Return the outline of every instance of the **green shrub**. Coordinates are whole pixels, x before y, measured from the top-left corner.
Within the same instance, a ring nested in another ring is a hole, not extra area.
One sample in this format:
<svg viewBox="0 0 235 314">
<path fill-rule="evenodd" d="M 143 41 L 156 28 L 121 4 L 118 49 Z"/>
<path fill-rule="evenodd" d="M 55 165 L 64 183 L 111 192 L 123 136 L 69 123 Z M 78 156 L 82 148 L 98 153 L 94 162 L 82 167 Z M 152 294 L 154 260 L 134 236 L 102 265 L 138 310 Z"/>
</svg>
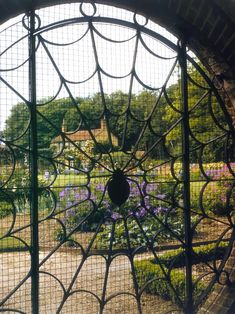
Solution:
<svg viewBox="0 0 235 314">
<path fill-rule="evenodd" d="M 205 190 L 203 194 L 203 204 L 204 208 L 208 214 L 213 214 L 217 216 L 230 216 L 234 214 L 235 198 L 235 190 L 233 185 L 233 181 L 229 179 L 228 173 L 224 173 L 220 170 L 217 170 L 218 173 L 213 177 L 219 181 L 208 183 Z"/>
<path fill-rule="evenodd" d="M 215 243 L 204 245 L 199 246 L 194 248 L 194 252 L 197 254 L 193 257 L 194 264 L 202 262 L 210 261 L 214 259 L 218 260 L 223 258 L 224 255 L 228 247 L 228 243 L 226 242 L 220 242 L 218 246 L 217 245 L 216 243 Z"/>
<path fill-rule="evenodd" d="M 185 300 L 185 276 L 184 271 L 176 267 L 181 267 L 185 266 L 184 252 L 182 248 L 176 250 L 164 253 L 165 254 L 160 255 L 158 261 L 152 259 L 137 261 L 134 263 L 138 281 L 140 286 L 142 287 L 147 284 L 144 290 L 147 293 L 158 295 L 166 300 L 170 300 L 176 303 Z M 228 246 L 227 242 L 221 242 L 217 248 L 215 244 L 202 245 L 198 247 L 194 248 L 193 260 L 193 264 L 210 261 L 214 259 L 222 259 Z M 205 288 L 205 284 L 200 280 L 194 287 L 194 298 L 198 298 Z M 167 274 L 170 264 L 172 268 L 168 278 L 164 273 L 164 269 Z M 171 284 L 174 287 L 175 291 L 171 288 Z M 196 278 L 193 277 L 194 283 Z M 160 262 L 162 266 L 159 265 Z"/>
<path fill-rule="evenodd" d="M 13 211 L 13 207 L 10 201 L 9 202 L 9 197 L 5 192 L 4 194 L 1 190 L 0 193 L 0 218 L 2 218 L 6 217 L 12 213 Z"/>
<path fill-rule="evenodd" d="M 170 239 L 171 235 L 167 229 L 163 227 L 161 223 L 150 216 L 146 214 L 141 220 L 141 224 L 145 233 L 148 238 L 150 242 L 155 243 L 166 240 Z M 132 247 L 145 246 L 147 245 L 146 239 L 135 220 L 128 220 L 128 231 L 131 244 Z M 123 220 L 116 221 L 113 242 L 113 248 L 118 249 L 127 248 L 127 238 L 126 234 Z M 103 231 L 97 235 L 97 247 L 100 249 L 108 249 L 110 240 L 110 236 L 112 231 L 112 224 L 103 224 Z M 173 231 L 179 235 L 183 235 L 183 225 L 180 219 L 177 219 L 177 215 L 171 215 L 169 222 L 170 227 Z M 163 214 L 158 214 L 159 219 L 164 222 L 164 218 Z M 159 234 L 159 229 L 161 231 Z"/>
<path fill-rule="evenodd" d="M 110 150 L 111 147 L 109 142 L 103 142 L 101 143 L 96 143 L 94 147 L 94 153 L 96 154 L 100 154 L 100 153 L 104 154 L 111 151 Z M 118 152 L 119 148 L 120 147 L 112 147 L 112 152 Z"/>
<path fill-rule="evenodd" d="M 209 261 L 222 259 L 225 253 L 228 246 L 228 243 L 225 242 L 221 242 L 217 248 L 215 243 L 205 245 L 201 245 L 193 249 L 194 253 L 192 257 L 192 262 L 193 264 L 197 264 L 203 262 L 209 262 Z M 168 267 L 170 264 L 173 268 L 186 266 L 185 265 L 185 254 L 183 249 L 179 247 L 179 249 L 172 251 L 167 252 L 161 255 L 158 260 L 152 260 L 152 262 L 156 264 L 160 263 Z"/>
<path fill-rule="evenodd" d="M 5 202 L 1 201 L 0 204 L 0 218 L 2 218 L 6 217 L 12 213 L 13 212 L 11 204 L 10 204 L 7 202 Z"/>
<path fill-rule="evenodd" d="M 184 301 L 185 297 L 186 283 L 185 274 L 183 270 L 177 269 L 172 269 L 170 272 L 169 277 L 165 278 L 164 269 L 167 273 L 167 268 L 163 266 L 162 270 L 161 266 L 153 263 L 149 260 L 144 260 L 142 261 L 136 261 L 134 264 L 138 282 L 141 287 L 148 283 L 144 290 L 147 293 L 152 294 L 156 294 L 166 300 L 170 300 L 175 303 L 179 304 L 179 300 Z M 194 286 L 193 294 L 196 299 L 202 292 L 205 288 L 205 284 L 201 281 Z M 193 280 L 195 283 L 195 279 L 193 276 Z M 172 288 L 173 285 L 174 291 Z"/>
<path fill-rule="evenodd" d="M 0 212 L 4 211 L 2 208 L 11 207 L 11 209 L 7 211 L 8 215 L 14 211 L 17 213 L 25 213 L 30 212 L 31 194 L 31 185 L 30 176 L 28 172 L 24 170 L 17 169 L 13 175 L 10 181 L 6 184 L 7 190 L 7 194 L 2 192 L 1 191 L 0 197 L 0 201 L 5 200 L 9 204 L 4 206 L 0 203 Z M 38 182 L 40 189 L 38 190 L 39 202 L 39 210 L 43 209 L 45 210 L 53 208 L 53 200 L 48 190 L 44 189 L 45 183 L 41 177 Z M 10 202 L 14 203 L 14 208 Z M 2 216 L 1 212 L 0 214 L 0 218 Z"/>
</svg>

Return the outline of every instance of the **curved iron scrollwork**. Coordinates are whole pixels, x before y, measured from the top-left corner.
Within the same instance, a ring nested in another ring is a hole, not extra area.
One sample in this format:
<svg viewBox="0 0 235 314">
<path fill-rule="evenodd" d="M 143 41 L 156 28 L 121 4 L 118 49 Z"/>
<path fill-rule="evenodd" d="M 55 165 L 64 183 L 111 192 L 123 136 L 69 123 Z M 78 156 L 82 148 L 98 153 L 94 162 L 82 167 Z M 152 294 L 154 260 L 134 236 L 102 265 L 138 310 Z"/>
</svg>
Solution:
<svg viewBox="0 0 235 314">
<path fill-rule="evenodd" d="M 7 43 L 0 55 L 0 83 L 16 102 L 1 134 L 1 187 L 0 192 L 1 250 L 6 261 L 16 262 L 15 281 L 6 262 L 4 270 L 9 278 L 3 286 L 1 310 L 23 313 L 38 313 L 40 309 L 51 312 L 102 313 L 120 310 L 124 313 L 151 313 L 195 312 L 216 283 L 229 284 L 229 276 L 224 265 L 230 254 L 234 238 L 234 131 L 231 120 L 220 94 L 201 65 L 197 63 L 183 41 L 173 42 L 149 27 L 149 21 L 129 12 L 128 19 L 100 16 L 100 7 L 93 3 L 79 5 L 78 16 L 49 23 L 41 21 L 43 13 L 33 11 L 23 17 L 19 37 Z M 16 51 L 22 51 L 10 65 L 6 61 Z M 21 74 L 27 84 L 19 83 Z M 31 284 L 31 296 L 26 292 Z"/>
</svg>

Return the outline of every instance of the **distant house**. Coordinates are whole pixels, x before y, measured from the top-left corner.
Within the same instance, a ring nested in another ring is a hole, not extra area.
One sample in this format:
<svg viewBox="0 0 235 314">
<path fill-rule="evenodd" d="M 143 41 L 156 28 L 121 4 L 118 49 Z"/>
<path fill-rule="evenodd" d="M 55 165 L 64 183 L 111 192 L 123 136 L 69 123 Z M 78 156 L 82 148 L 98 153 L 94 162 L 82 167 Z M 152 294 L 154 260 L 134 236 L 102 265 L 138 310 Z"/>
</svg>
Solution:
<svg viewBox="0 0 235 314">
<path fill-rule="evenodd" d="M 109 135 L 106 122 L 103 118 L 100 123 L 100 128 L 94 129 L 89 130 L 91 131 L 85 130 L 80 130 L 74 133 L 69 134 L 66 134 L 67 142 L 68 140 L 80 145 L 80 147 L 86 146 L 85 145 L 87 141 L 93 141 L 91 134 L 92 133 L 97 142 L 102 144 L 107 143 L 109 143 Z M 63 146 L 63 141 L 61 136 L 60 135 L 56 137 L 51 142 L 52 146 L 58 146 L 58 149 L 62 144 Z M 112 141 L 113 146 L 118 146 L 118 138 L 110 132 L 110 136 Z M 64 124 L 63 122 L 62 131 L 66 133 L 66 128 Z"/>
</svg>

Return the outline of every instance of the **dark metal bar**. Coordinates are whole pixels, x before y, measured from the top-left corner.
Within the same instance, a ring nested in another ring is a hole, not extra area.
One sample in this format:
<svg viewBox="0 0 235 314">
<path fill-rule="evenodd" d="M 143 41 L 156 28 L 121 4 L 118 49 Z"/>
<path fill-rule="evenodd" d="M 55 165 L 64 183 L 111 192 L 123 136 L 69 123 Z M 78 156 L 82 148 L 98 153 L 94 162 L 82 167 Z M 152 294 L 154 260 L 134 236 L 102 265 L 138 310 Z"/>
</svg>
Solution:
<svg viewBox="0 0 235 314">
<path fill-rule="evenodd" d="M 108 138 L 111 150 L 113 150 L 113 146 L 111 134 L 109 119 L 108 118 L 107 107 L 106 103 L 104 90 L 103 85 L 101 74 L 100 66 L 97 49 L 94 35 L 93 26 L 91 22 L 90 22 L 89 26 L 91 38 L 93 49 L 94 56 L 96 64 L 98 78 L 100 91 L 101 94 L 102 104 L 104 108 L 104 117 L 106 121 L 107 126 Z M 114 163 L 113 165 L 112 157 L 111 159 L 110 157 L 113 168 L 114 168 Z"/>
<path fill-rule="evenodd" d="M 97 236 L 98 232 L 100 232 L 101 227 L 104 222 L 104 220 L 101 220 L 97 228 L 88 245 L 86 249 L 83 254 L 82 258 L 73 276 L 69 286 L 64 293 L 64 295 L 57 309 L 56 314 L 57 314 L 61 313 L 62 307 L 63 309 L 64 304 L 69 296 L 69 295 L 80 272 L 84 264 L 89 256 L 92 246 Z M 40 264 L 41 265 L 42 265 L 44 261 L 48 259 L 57 249 L 56 247 L 56 249 L 50 252 Z M 70 236 L 70 235 L 75 231 L 73 231 L 68 234 L 67 235 L 67 240 Z M 59 247 L 62 245 L 60 244 L 58 247 Z"/>
<path fill-rule="evenodd" d="M 29 107 L 31 116 L 30 133 L 30 145 L 31 149 L 30 156 L 30 163 L 31 185 L 31 286 L 31 291 L 32 313 L 36 314 L 39 313 L 39 249 L 38 226 L 38 162 L 37 139 L 37 122 L 36 99 L 36 62 L 35 39 L 34 33 L 35 29 L 35 13 L 32 9 L 29 14 L 29 57 L 30 55 L 29 64 L 29 99 L 30 103 Z"/>
<path fill-rule="evenodd" d="M 192 273 L 192 237 L 191 222 L 191 218 L 190 185 L 190 162 L 189 155 L 190 151 L 189 142 L 189 133 L 190 129 L 189 124 L 188 94 L 187 69 L 187 58 L 186 45 L 184 41 L 180 42 L 179 58 L 179 62 L 181 70 L 181 91 L 182 93 L 181 110 L 183 114 L 182 121 L 182 158 L 183 166 L 182 164 L 183 176 L 183 193 L 184 215 L 185 244 L 186 274 L 186 296 L 185 313 L 189 314 L 193 313 L 193 296 Z"/>
<path fill-rule="evenodd" d="M 109 272 L 112 261 L 113 249 L 113 241 L 115 232 L 115 228 L 116 226 L 115 221 L 112 226 L 112 228 L 109 245 L 108 254 L 106 261 L 106 269 L 104 279 L 103 289 L 102 294 L 100 306 L 100 314 L 102 314 L 103 313 L 106 301 L 107 288 L 108 284 Z"/>
<path fill-rule="evenodd" d="M 123 128 L 123 132 L 121 142 L 121 146 L 122 150 L 126 151 L 126 137 L 128 125 L 128 122 L 130 118 L 130 110 L 132 98 L 132 91 L 134 79 L 135 69 L 136 62 L 138 49 L 139 39 L 139 31 L 137 30 L 136 36 L 136 40 L 134 50 L 132 65 L 130 80 L 128 95 L 128 108 L 126 112 L 124 125 Z M 125 169 L 125 168 L 126 167 L 122 168 Z"/>
<path fill-rule="evenodd" d="M 126 27 L 132 29 L 136 30 L 137 28 L 138 27 L 142 33 L 143 33 L 152 37 L 156 39 L 164 44 L 172 50 L 178 52 L 178 46 L 171 41 L 160 34 L 155 32 L 154 30 L 149 29 L 145 27 L 138 26 L 137 27 L 135 23 L 120 19 L 101 16 L 93 16 L 92 18 L 92 22 L 95 23 L 100 23 L 118 25 Z M 90 17 L 80 17 L 78 18 L 74 18 L 63 20 L 58 22 L 52 23 L 46 26 L 42 27 L 37 30 L 36 34 L 41 34 L 44 32 L 60 27 L 75 23 L 81 23 L 88 22 L 90 21 Z"/>
<path fill-rule="evenodd" d="M 91 129 L 87 123 L 86 119 L 84 119 L 84 116 L 81 111 L 77 105 L 77 103 L 68 85 L 68 84 L 62 75 L 58 67 L 49 50 L 42 38 L 41 36 L 38 36 L 38 38 L 41 43 L 53 66 L 59 77 L 69 96 L 72 101 L 73 105 L 76 107 L 77 111 L 82 119 L 82 121 L 84 125 L 89 133 L 95 145 L 99 145 L 98 144 L 94 135 L 91 130 Z M 63 137 L 84 155 L 89 159 L 94 162 L 94 159 L 90 156 L 85 153 L 77 144 L 69 139 L 69 137 L 64 134 L 63 133 Z M 55 125 L 43 115 L 38 111 L 38 114 L 53 127 L 53 128 L 58 130 L 60 135 L 62 133 L 61 132 L 57 126 Z M 111 172 L 109 168 L 102 164 L 97 160 L 95 162 L 108 171 Z"/>
<path fill-rule="evenodd" d="M 128 227 L 126 218 L 123 220 L 125 233 L 127 243 L 128 251 L 127 257 L 128 257 L 130 263 L 132 276 L 133 284 L 135 292 L 136 302 L 137 304 L 138 314 L 142 314 L 143 313 L 141 305 L 141 296 L 139 292 L 140 289 L 134 264 L 134 256 L 132 252 L 132 248 L 130 236 Z"/>
</svg>

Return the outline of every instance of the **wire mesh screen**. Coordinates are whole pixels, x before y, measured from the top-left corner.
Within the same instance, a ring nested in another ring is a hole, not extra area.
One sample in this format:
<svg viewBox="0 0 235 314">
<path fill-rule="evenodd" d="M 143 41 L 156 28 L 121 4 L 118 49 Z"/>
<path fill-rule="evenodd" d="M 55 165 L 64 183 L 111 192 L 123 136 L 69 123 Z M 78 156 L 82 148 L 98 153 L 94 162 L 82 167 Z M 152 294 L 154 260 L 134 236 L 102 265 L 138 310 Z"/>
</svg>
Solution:
<svg viewBox="0 0 235 314">
<path fill-rule="evenodd" d="M 0 311 L 26 313 L 195 313 L 216 283 L 229 284 L 229 276 L 224 267 L 233 243 L 234 181 L 234 132 L 230 118 L 223 101 L 223 94 L 217 83 L 215 87 L 204 67 L 182 40 L 175 37 L 146 18 L 128 11 L 96 4 L 92 2 L 61 5 L 30 12 L 17 19 L 16 23 L 1 32 L 0 71 L 0 117 L 1 121 L 0 164 L 0 250 L 1 272 Z"/>
</svg>

